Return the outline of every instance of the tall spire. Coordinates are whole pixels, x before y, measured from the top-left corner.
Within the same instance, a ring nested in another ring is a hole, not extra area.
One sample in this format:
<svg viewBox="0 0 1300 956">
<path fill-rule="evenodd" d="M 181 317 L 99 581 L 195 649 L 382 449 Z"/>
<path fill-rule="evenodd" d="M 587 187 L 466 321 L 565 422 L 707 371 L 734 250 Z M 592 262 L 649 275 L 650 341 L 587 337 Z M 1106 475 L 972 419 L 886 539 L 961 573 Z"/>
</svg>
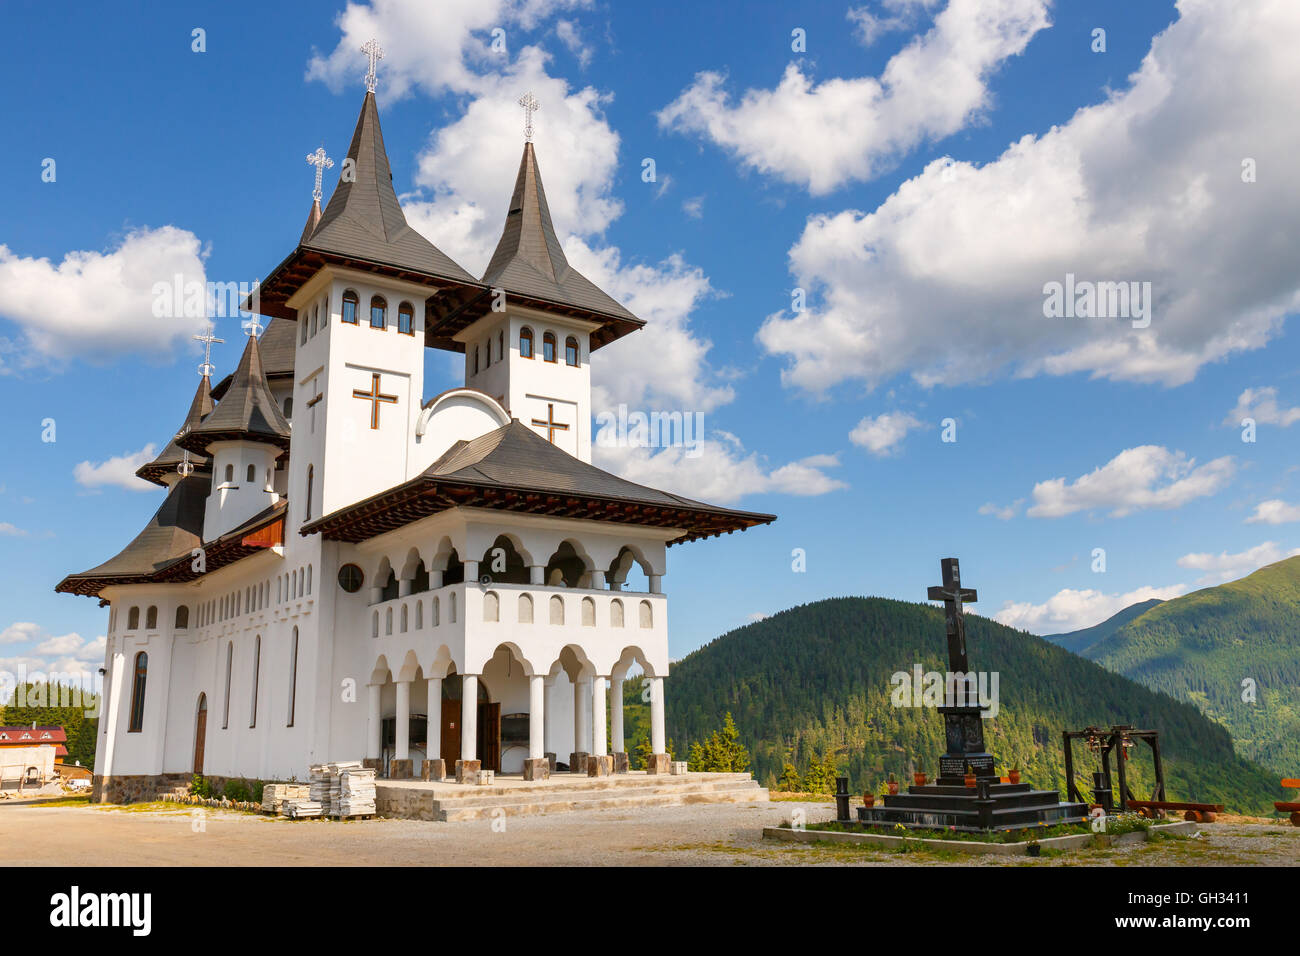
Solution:
<svg viewBox="0 0 1300 956">
<path fill-rule="evenodd" d="M 499 287 L 518 296 L 538 299 L 569 308 L 641 324 L 639 319 L 570 266 L 554 228 L 541 180 L 533 143 L 526 142 L 502 235 L 481 281 L 492 287 Z"/>
<path fill-rule="evenodd" d="M 175 436 L 153 460 L 137 469 L 136 476 L 165 487 L 170 483 L 166 479 L 181 474 L 177 469 L 186 460 L 191 467 L 190 471 L 207 469 L 211 464 L 205 455 L 187 451 L 179 446 Z M 213 410 L 214 404 L 211 397 L 210 379 L 208 374 L 202 374 L 200 382 L 178 434 L 199 424 L 203 418 Z M 211 368 L 210 363 L 205 362 L 206 367 Z"/>
<path fill-rule="evenodd" d="M 219 441 L 253 441 L 289 448 L 290 426 L 280 411 L 266 381 L 256 334 L 250 334 L 244 352 L 227 388 L 217 406 L 198 423 L 186 425 L 177 436 L 176 444 L 192 452 L 207 453 L 208 444 Z"/>
</svg>

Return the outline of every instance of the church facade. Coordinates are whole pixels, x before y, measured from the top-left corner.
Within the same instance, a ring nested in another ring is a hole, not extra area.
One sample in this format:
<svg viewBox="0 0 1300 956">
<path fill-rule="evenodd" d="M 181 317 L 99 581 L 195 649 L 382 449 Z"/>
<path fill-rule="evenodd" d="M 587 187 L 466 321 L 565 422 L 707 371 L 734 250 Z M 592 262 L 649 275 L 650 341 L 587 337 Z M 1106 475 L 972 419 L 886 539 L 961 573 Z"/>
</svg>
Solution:
<svg viewBox="0 0 1300 956">
<path fill-rule="evenodd" d="M 473 277 L 407 224 L 393 187 L 371 81 L 336 188 L 322 211 L 319 186 L 301 239 L 246 305 L 270 320 L 261 336 L 255 320 L 234 373 L 212 386 L 209 362 L 176 437 L 138 475 L 165 488 L 165 499 L 148 525 L 117 557 L 60 582 L 56 590 L 98 598 L 110 613 L 94 785 L 97 798 L 120 801 L 192 775 L 305 781 L 310 764 L 363 758 L 385 776 L 473 779 L 481 768 L 539 780 L 560 765 L 595 776 L 627 769 L 622 686 L 633 676 L 650 700 L 650 772 L 665 772 L 664 679 L 668 673 L 668 601 L 664 586 L 669 546 L 771 522 L 774 516 L 725 509 L 629 482 L 592 465 L 590 365 L 599 349 L 645 324 L 568 264 L 551 221 L 533 144 L 526 141 L 501 239 L 483 277 Z M 429 347 L 464 354 L 465 385 L 426 397 L 423 368 Z"/>
</svg>

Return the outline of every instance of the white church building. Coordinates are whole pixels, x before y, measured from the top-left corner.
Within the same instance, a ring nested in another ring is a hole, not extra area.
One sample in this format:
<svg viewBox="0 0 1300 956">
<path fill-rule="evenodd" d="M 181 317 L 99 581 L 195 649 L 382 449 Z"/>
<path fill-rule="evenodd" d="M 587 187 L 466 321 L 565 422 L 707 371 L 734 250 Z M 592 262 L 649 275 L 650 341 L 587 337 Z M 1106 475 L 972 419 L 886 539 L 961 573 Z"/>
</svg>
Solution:
<svg viewBox="0 0 1300 956">
<path fill-rule="evenodd" d="M 233 373 L 213 387 L 209 362 L 176 437 L 138 475 L 165 488 L 166 497 L 148 525 L 119 554 L 95 568 L 63 579 L 56 590 L 98 598 L 110 611 L 93 792 L 102 800 L 133 799 L 202 775 L 304 781 L 312 764 L 363 758 L 384 777 L 473 780 L 479 768 L 541 780 L 560 765 L 594 776 L 627 771 L 622 686 L 631 673 L 650 692 L 652 772 L 667 772 L 663 684 L 669 669 L 667 566 L 668 546 L 768 523 L 774 516 L 724 509 L 633 483 L 592 466 L 590 365 L 599 349 L 645 324 L 569 266 L 551 221 L 532 142 L 526 142 L 499 244 L 482 278 L 473 277 L 408 225 L 393 188 L 373 91 L 373 70 L 339 181 L 322 212 L 319 187 L 299 243 L 262 284 L 254 308 L 270 320 L 259 339 L 255 322 Z M 464 353 L 465 384 L 438 394 L 424 394 L 425 355 L 428 348 Z"/>
</svg>

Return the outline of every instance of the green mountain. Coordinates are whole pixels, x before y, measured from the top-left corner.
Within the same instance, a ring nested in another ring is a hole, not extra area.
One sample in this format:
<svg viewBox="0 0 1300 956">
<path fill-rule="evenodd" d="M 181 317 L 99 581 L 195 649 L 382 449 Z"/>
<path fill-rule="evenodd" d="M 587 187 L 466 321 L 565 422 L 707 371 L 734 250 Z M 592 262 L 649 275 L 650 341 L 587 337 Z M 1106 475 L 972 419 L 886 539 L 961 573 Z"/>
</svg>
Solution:
<svg viewBox="0 0 1300 956">
<path fill-rule="evenodd" d="M 1044 639 L 1071 652 L 1085 656 L 1088 648 L 1109 637 L 1118 629 L 1163 602 L 1159 599 L 1149 599 L 1126 608 L 1100 623 L 1088 628 L 1052 635 L 1043 635 Z"/>
<path fill-rule="evenodd" d="M 1163 602 L 1086 648 L 1083 656 L 1151 688 L 1189 702 L 1230 731 L 1240 753 L 1283 777 L 1300 775 L 1300 555 L 1265 567 L 1245 578 Z"/>
<path fill-rule="evenodd" d="M 744 743 L 751 748 L 756 778 L 771 786 L 788 759 L 802 772 L 829 753 L 856 792 L 879 785 L 891 772 L 904 782 L 916 768 L 935 773 L 944 747 L 942 719 L 933 709 L 891 706 L 891 675 L 920 666 L 926 671 L 946 671 L 943 613 L 936 607 L 878 598 L 836 598 L 796 607 L 721 636 L 674 665 L 667 691 L 668 732 L 679 755 L 722 725 L 725 712 L 732 712 Z M 999 715 L 985 723 L 987 744 L 1006 770 L 1018 764 L 1027 782 L 1064 791 L 1061 731 L 1096 725 L 1128 724 L 1160 731 L 1169 797 L 1219 802 L 1239 811 L 1270 812 L 1278 787 L 1277 777 L 1235 754 L 1231 736 L 1193 707 L 1152 691 L 1032 635 L 972 615 L 967 633 L 973 668 L 999 674 Z M 1138 743 L 1129 765 L 1138 793 L 1149 795 L 1152 775 L 1146 746 Z M 1076 777 L 1090 794 L 1090 755 L 1076 746 Z"/>
</svg>

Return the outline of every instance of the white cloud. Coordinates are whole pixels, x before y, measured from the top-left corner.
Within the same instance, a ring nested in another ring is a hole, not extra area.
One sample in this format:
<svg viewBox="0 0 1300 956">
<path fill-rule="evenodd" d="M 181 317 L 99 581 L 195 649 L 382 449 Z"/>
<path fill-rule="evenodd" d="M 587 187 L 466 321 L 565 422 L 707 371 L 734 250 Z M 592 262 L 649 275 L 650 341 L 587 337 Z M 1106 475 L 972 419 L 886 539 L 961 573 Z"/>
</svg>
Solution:
<svg viewBox="0 0 1300 956">
<path fill-rule="evenodd" d="M 908 29 L 914 26 L 917 13 L 922 9 L 927 9 L 936 5 L 940 0 L 884 0 L 880 5 L 889 15 L 882 16 L 874 14 L 868 6 L 850 8 L 845 16 L 853 24 L 860 41 L 867 47 L 873 45 L 878 38 L 886 33 Z"/>
<path fill-rule="evenodd" d="M 75 632 L 54 636 L 42 626 L 33 622 L 14 622 L 0 632 L 0 645 L 23 645 L 14 656 L 0 658 L 0 671 L 7 671 L 23 679 L 24 675 L 57 673 L 74 674 L 95 674 L 103 662 L 106 649 L 106 638 L 103 634 L 89 641 Z"/>
<path fill-rule="evenodd" d="M 1077 630 L 1098 624 L 1127 607 L 1151 599 L 1168 600 L 1186 593 L 1187 588 L 1182 583 L 1165 587 L 1145 586 L 1123 594 L 1109 594 L 1093 589 L 1063 589 L 1041 604 L 1025 602 L 1006 602 L 994 615 L 994 619 L 1003 624 L 1038 634 L 1054 634 Z"/>
<path fill-rule="evenodd" d="M 581 32 L 575 21 L 560 18 L 555 25 L 556 35 L 570 52 L 577 60 L 581 69 L 585 70 L 592 60 L 594 52 L 585 42 L 582 37 Z"/>
<path fill-rule="evenodd" d="M 747 620 L 750 623 L 755 623 L 766 619 L 771 615 L 760 612 L 755 612 L 748 615 Z"/>
<path fill-rule="evenodd" d="M 1033 504 L 1026 513 L 1032 517 L 1054 518 L 1092 509 L 1107 509 L 1112 517 L 1122 517 L 1137 511 L 1149 509 L 1177 509 L 1195 499 L 1215 494 L 1229 482 L 1235 473 L 1235 460 L 1228 455 L 1200 465 L 1181 451 L 1171 451 L 1161 446 L 1146 445 L 1124 450 L 1107 463 L 1071 482 L 1062 477 L 1036 483 L 1032 492 Z"/>
<path fill-rule="evenodd" d="M 32 642 L 42 639 L 46 633 L 39 625 L 33 622 L 14 622 L 0 632 L 0 644 L 6 644 Z"/>
<path fill-rule="evenodd" d="M 925 427 L 924 423 L 910 413 L 903 412 L 881 413 L 874 418 L 865 417 L 859 421 L 849 434 L 850 441 L 878 457 L 886 457 L 896 453 L 900 450 L 899 446 L 909 431 Z"/>
<path fill-rule="evenodd" d="M 89 461 L 82 461 L 74 467 L 74 477 L 79 484 L 86 488 L 117 487 L 132 491 L 150 491 L 155 487 L 134 475 L 136 470 L 153 459 L 156 453 L 155 445 L 151 443 L 136 452 L 129 452 L 96 464 Z"/>
<path fill-rule="evenodd" d="M 1008 505 L 1002 506 L 992 502 L 981 505 L 978 510 L 979 515 L 992 515 L 1003 521 L 1010 520 L 1018 514 L 1025 499 L 1018 499 Z"/>
<path fill-rule="evenodd" d="M 1263 387 L 1258 389 L 1247 388 L 1241 393 L 1233 410 L 1226 416 L 1224 424 L 1238 427 L 1244 418 L 1253 418 L 1257 424 L 1278 425 L 1286 428 L 1300 420 L 1300 406 L 1282 409 L 1277 402 L 1277 390 L 1273 387 Z"/>
<path fill-rule="evenodd" d="M 748 90 L 737 105 L 732 103 L 721 74 L 708 70 L 697 75 L 693 84 L 657 114 L 664 129 L 700 133 L 734 154 L 744 165 L 805 187 L 814 194 L 823 194 L 852 180 L 870 180 L 923 142 L 942 138 L 965 127 L 990 105 L 987 80 L 1004 60 L 1023 51 L 1035 33 L 1048 26 L 1047 0 L 952 0 L 935 18 L 933 28 L 892 57 L 879 77 L 833 78 L 817 84 L 797 63 L 789 64 L 775 90 Z"/>
<path fill-rule="evenodd" d="M 185 230 L 166 226 L 156 229 L 140 229 L 130 232 L 111 251 L 71 251 L 57 265 L 46 258 L 23 257 L 0 243 L 0 315 L 21 327 L 26 351 L 19 359 L 26 364 L 81 358 L 90 361 L 103 361 L 131 352 L 163 356 L 207 325 L 203 315 L 154 317 L 154 284 L 173 283 L 177 275 L 182 276 L 182 290 L 190 283 L 205 284 L 204 253 L 196 236 Z"/>
<path fill-rule="evenodd" d="M 845 483 L 825 473 L 840 464 L 834 455 L 816 455 L 773 468 L 755 452 L 747 453 L 734 435 L 719 433 L 719 437 L 702 440 L 694 453 L 681 445 L 655 450 L 640 447 L 593 446 L 594 462 L 600 467 L 638 483 L 669 491 L 708 503 L 731 505 L 750 494 L 776 493 L 803 496 L 817 496 L 848 487 Z"/>
<path fill-rule="evenodd" d="M 1272 499 L 1258 503 L 1253 514 L 1246 519 L 1246 523 L 1259 523 L 1275 525 L 1300 521 L 1300 505 L 1293 505 L 1279 499 Z"/>
<path fill-rule="evenodd" d="M 689 217 L 697 220 L 703 218 L 703 205 L 705 197 L 702 195 L 686 199 L 682 203 L 683 212 Z"/>
<path fill-rule="evenodd" d="M 872 386 L 904 373 L 927 385 L 985 381 L 1008 372 L 1022 376 L 1071 374 L 1170 385 L 1191 381 L 1202 366 L 1235 353 L 1260 348 L 1279 332 L 1285 315 L 1300 308 L 1300 279 L 1289 251 L 1300 245 L 1300 178 L 1282 174 L 1300 151 L 1300 125 L 1282 120 L 1294 112 L 1293 91 L 1300 86 L 1300 5 L 1278 2 L 1227 5 L 1181 0 L 1179 20 L 1157 37 L 1128 86 L 1040 135 L 1025 135 L 985 166 L 936 159 L 871 213 L 851 209 L 811 217 L 789 256 L 795 284 L 810 291 L 812 308 L 768 317 L 759 339 L 770 352 L 788 358 L 785 383 L 817 394 L 852 378 Z M 1150 281 L 1154 299 L 1152 322 L 1145 330 L 1125 320 L 1044 318 L 1044 284 L 1064 281 L 1068 272 L 1085 281 Z M 1242 182 L 1245 159 L 1257 165 L 1258 182 Z"/>
<path fill-rule="evenodd" d="M 1193 570 L 1206 572 L 1196 583 L 1202 586 L 1209 586 L 1241 578 L 1265 566 L 1300 554 L 1300 548 L 1286 549 L 1275 542 L 1269 541 L 1241 552 L 1235 553 L 1222 552 L 1217 555 L 1206 553 L 1190 553 L 1178 559 L 1179 566 Z"/>
<path fill-rule="evenodd" d="M 25 537 L 30 533 L 8 522 L 0 522 L 0 536 Z"/>
</svg>

